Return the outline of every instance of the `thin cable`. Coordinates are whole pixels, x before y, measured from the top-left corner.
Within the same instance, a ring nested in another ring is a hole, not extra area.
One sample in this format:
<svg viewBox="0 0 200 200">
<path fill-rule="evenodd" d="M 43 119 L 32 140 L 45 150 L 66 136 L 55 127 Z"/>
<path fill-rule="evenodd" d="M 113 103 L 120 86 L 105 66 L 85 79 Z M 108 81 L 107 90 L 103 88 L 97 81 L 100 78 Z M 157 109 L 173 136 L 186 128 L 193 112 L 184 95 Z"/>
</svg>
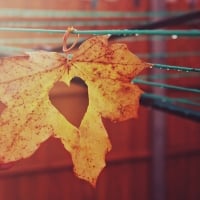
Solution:
<svg viewBox="0 0 200 200">
<path fill-rule="evenodd" d="M 195 68 L 185 67 L 172 65 L 160 64 L 152 64 L 152 67 L 159 68 L 159 69 L 174 70 L 188 72 L 200 72 L 200 68 Z"/>
<path fill-rule="evenodd" d="M 110 28 L 112 27 L 121 26 L 125 27 L 140 26 L 145 24 L 148 22 L 145 20 L 136 20 L 138 19 L 132 20 L 120 20 L 116 19 L 104 20 L 95 20 L 91 19 L 83 20 L 78 19 L 66 20 L 44 20 L 46 19 L 36 21 L 34 20 L 20 20 L 10 21 L 6 19 L 5 21 L 0 20 L 0 27 L 14 27 L 16 28 L 21 27 L 40 28 L 47 27 L 50 29 L 51 27 L 55 28 L 56 27 L 67 27 L 72 25 L 72 24 L 76 27 L 83 27 L 83 29 L 87 26 L 102 26 Z"/>
<path fill-rule="evenodd" d="M 37 29 L 33 28 L 16 28 L 4 27 L 0 27 L 0 31 L 4 31 L 15 32 L 26 32 L 41 33 L 56 33 L 63 34 L 67 31 L 65 30 L 61 30 L 55 29 L 57 30 L 49 29 L 39 29 L 35 28 Z"/>
<path fill-rule="evenodd" d="M 56 10 L 36 9 L 23 9 L 11 8 L 13 9 L 7 8 L 1 8 L 0 11 L 0 17 L 11 17 L 32 18 L 51 18 L 49 17 L 58 18 L 91 18 L 89 17 L 96 18 L 120 18 L 118 17 L 129 18 L 149 17 L 156 16 L 179 16 L 183 14 L 187 14 L 187 12 L 181 11 L 171 11 L 163 12 L 165 11 L 155 12 L 149 11 L 141 12 L 113 11 L 93 11 L 73 10 L 74 11 L 68 10 Z"/>
<path fill-rule="evenodd" d="M 169 79 L 173 79 L 187 77 L 192 78 L 199 77 L 199 74 L 198 73 L 190 72 L 192 73 L 180 72 L 182 73 L 176 72 L 178 73 L 170 73 L 154 74 L 140 75 L 136 77 L 144 80 L 154 80 L 161 79 L 159 80 Z"/>
<path fill-rule="evenodd" d="M 138 29 L 133 30 L 129 30 L 125 29 L 126 30 L 75 30 L 71 33 L 80 34 L 84 34 L 101 35 L 108 35 L 106 34 L 115 35 L 121 35 L 125 36 L 129 35 L 133 35 L 137 34 L 137 36 L 140 35 L 154 35 L 171 36 L 175 36 L 173 35 L 180 36 L 200 36 L 200 30 L 161 30 L 163 29 L 155 30 L 136 30 Z"/>
<path fill-rule="evenodd" d="M 187 92 L 200 93 L 200 90 L 199 89 L 191 88 L 182 87 L 173 85 L 165 84 L 156 82 L 148 81 L 136 78 L 131 81 L 134 83 L 135 83 L 147 85 L 156 87 L 160 87 L 163 88 L 176 90 L 183 91 Z"/>
<path fill-rule="evenodd" d="M 155 96 L 149 93 L 143 93 L 141 96 L 140 100 L 140 104 L 144 105 L 145 106 L 149 106 L 153 108 L 167 112 L 171 114 L 172 114 L 186 118 L 190 120 L 196 121 L 199 122 L 200 120 L 200 112 L 176 105 L 172 104 L 172 103 L 167 101 L 163 101 L 164 97 L 165 96 L 157 97 L 159 96 Z"/>
<path fill-rule="evenodd" d="M 161 100 L 163 102 L 178 103 L 186 104 L 194 106 L 200 106 L 200 103 L 196 102 L 195 101 L 183 98 L 175 98 L 164 96 L 159 95 L 151 93 L 147 93 L 145 94 L 149 94 L 147 95 L 155 100 Z"/>
<path fill-rule="evenodd" d="M 135 36 L 142 35 L 152 35 L 171 36 L 182 36 L 199 37 L 200 35 L 200 30 L 161 30 L 163 29 L 155 30 L 130 30 L 124 29 L 126 30 L 121 30 L 115 29 L 117 30 L 74 30 L 71 32 L 72 34 L 89 35 L 108 35 L 106 34 L 115 35 L 120 35 L 124 36 L 131 35 L 137 35 Z M 4 27 L 0 27 L 0 31 L 4 31 L 21 32 L 31 32 L 50 33 L 58 33 L 63 34 L 67 31 L 66 30 L 62 30 L 44 29 L 24 28 L 14 28 Z"/>
</svg>

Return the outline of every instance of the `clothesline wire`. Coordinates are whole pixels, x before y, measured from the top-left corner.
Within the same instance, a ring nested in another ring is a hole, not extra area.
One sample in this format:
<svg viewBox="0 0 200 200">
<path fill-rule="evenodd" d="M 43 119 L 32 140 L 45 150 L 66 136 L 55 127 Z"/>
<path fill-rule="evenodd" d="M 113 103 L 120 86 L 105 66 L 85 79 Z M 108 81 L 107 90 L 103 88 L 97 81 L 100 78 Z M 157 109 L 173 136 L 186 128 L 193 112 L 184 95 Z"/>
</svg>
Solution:
<svg viewBox="0 0 200 200">
<path fill-rule="evenodd" d="M 200 90 L 195 88 L 190 88 L 178 86 L 167 84 L 161 83 L 150 81 L 145 80 L 138 78 L 136 78 L 131 82 L 135 83 L 147 85 L 151 86 L 164 88 L 169 89 L 177 90 L 187 92 L 191 92 L 200 94 Z"/>
<path fill-rule="evenodd" d="M 151 30 L 152 29 L 146 30 L 141 30 L 137 29 L 133 30 L 124 29 L 124 30 L 119 29 L 107 30 L 78 30 L 74 29 L 71 33 L 73 34 L 88 35 L 108 35 L 106 34 L 115 35 L 120 35 L 124 36 L 131 35 L 137 35 L 135 36 L 142 35 L 151 35 L 170 36 L 179 36 L 196 37 L 200 37 L 200 30 L 194 30 L 196 29 L 190 30 L 167 30 L 163 29 Z M 21 32 L 29 32 L 48 33 L 54 33 L 63 34 L 67 31 L 65 30 L 44 29 L 26 28 L 16 28 L 4 27 L 0 27 L 0 31 L 4 31 Z"/>
<path fill-rule="evenodd" d="M 32 18 L 78 18 L 85 17 L 90 18 L 88 17 L 97 18 L 103 17 L 106 18 L 115 18 L 119 17 L 128 18 L 150 17 L 161 16 L 179 16 L 184 14 L 188 14 L 188 12 L 182 11 L 160 11 L 156 12 L 152 11 L 138 11 L 140 12 L 134 11 L 135 12 L 129 11 L 100 11 L 94 10 L 96 11 L 72 10 L 55 10 L 47 9 L 49 10 L 43 9 L 29 9 L 9 8 L 1 8 L 0 11 L 0 17 L 11 17 Z"/>
<path fill-rule="evenodd" d="M 125 36 L 130 35 L 135 35 L 137 36 L 141 34 L 142 35 L 154 35 L 171 36 L 175 36 L 173 35 L 180 36 L 200 36 L 200 31 L 198 30 L 189 30 L 191 31 L 185 30 L 166 30 L 162 29 L 154 30 L 140 30 L 134 29 L 136 30 L 129 30 L 125 29 L 123 30 L 76 30 L 72 31 L 72 33 L 79 34 L 87 34 L 100 35 L 104 35 L 108 34 L 113 35 L 121 35 Z"/>
<path fill-rule="evenodd" d="M 161 100 L 163 102 L 178 103 L 190 105 L 195 106 L 200 106 L 200 102 L 196 101 L 192 101 L 194 100 L 187 98 L 189 99 L 185 98 L 171 97 L 159 95 L 158 94 L 148 93 L 149 98 L 150 96 L 155 100 Z"/>
<path fill-rule="evenodd" d="M 156 109 L 161 110 L 165 112 L 186 118 L 193 121 L 200 122 L 200 112 L 198 111 L 192 110 L 188 108 L 173 104 L 173 102 L 169 101 L 168 98 L 163 97 L 165 96 L 160 96 L 148 93 L 144 93 L 141 95 L 140 102 L 141 105 L 151 107 Z"/>
<path fill-rule="evenodd" d="M 174 70 L 188 72 L 200 72 L 200 68 L 193 68 L 189 67 L 177 66 L 173 65 L 161 64 L 152 64 L 152 67 L 160 69 L 170 70 Z"/>
</svg>

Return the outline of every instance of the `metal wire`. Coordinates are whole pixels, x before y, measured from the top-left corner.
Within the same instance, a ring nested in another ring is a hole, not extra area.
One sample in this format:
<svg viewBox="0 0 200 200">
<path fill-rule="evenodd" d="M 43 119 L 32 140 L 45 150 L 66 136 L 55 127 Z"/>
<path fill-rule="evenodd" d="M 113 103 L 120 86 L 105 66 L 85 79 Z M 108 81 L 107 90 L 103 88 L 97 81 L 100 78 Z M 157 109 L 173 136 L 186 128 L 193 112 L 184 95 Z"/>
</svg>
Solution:
<svg viewBox="0 0 200 200">
<path fill-rule="evenodd" d="M 200 36 L 200 30 L 189 30 L 191 31 L 185 30 L 166 30 L 162 29 L 156 30 L 136 30 L 138 29 L 132 30 L 128 30 L 124 29 L 126 30 L 76 30 L 72 31 L 72 33 L 79 34 L 85 34 L 100 35 L 104 35 L 108 34 L 113 35 L 120 35 L 124 36 L 131 35 L 135 35 L 136 33 L 137 37 L 139 35 L 152 35 L 169 36 Z"/>
<path fill-rule="evenodd" d="M 84 18 L 89 18 L 91 17 L 95 19 L 96 18 L 120 18 L 118 17 L 128 18 L 132 17 L 137 18 L 141 17 L 166 16 L 178 16 L 183 14 L 187 14 L 187 12 L 181 11 L 166 11 L 155 12 L 147 11 L 143 12 L 139 11 L 140 12 L 133 11 L 135 12 L 129 11 L 131 12 L 123 11 L 93 11 L 73 10 L 75 11 L 69 10 L 59 10 L 33 9 L 27 9 L 7 8 L 1 8 L 0 11 L 0 17 L 10 17 L 31 18 Z"/>
<path fill-rule="evenodd" d="M 200 68 L 183 67 L 183 66 L 168 65 L 164 64 L 152 64 L 152 67 L 162 69 L 170 70 L 174 70 L 188 72 L 200 72 Z"/>
<path fill-rule="evenodd" d="M 74 29 L 71 33 L 73 34 L 92 35 L 108 35 L 106 34 L 115 35 L 120 35 L 124 36 L 131 35 L 137 35 L 135 36 L 142 35 L 151 35 L 170 36 L 185 36 L 196 37 L 200 37 L 200 30 L 166 30 L 162 29 L 156 30 L 136 30 L 138 29 L 132 30 L 125 29 L 123 30 L 117 30 L 119 29 L 113 30 L 78 30 Z M 48 29 L 44 29 L 24 28 L 16 28 L 4 27 L 0 27 L 0 31 L 4 31 L 21 32 L 31 32 L 50 33 L 59 33 L 63 34 L 67 31 L 65 30 L 60 30 Z"/>
<path fill-rule="evenodd" d="M 181 106 L 175 105 L 171 102 L 169 102 L 165 96 L 156 96 L 152 94 L 147 93 L 143 93 L 141 96 L 140 100 L 140 104 L 146 106 L 151 107 L 155 109 L 161 110 L 168 113 L 185 118 L 186 118 L 193 121 L 200 122 L 200 112 L 198 111 L 192 110 Z M 164 102 L 163 100 L 164 98 Z"/>
</svg>

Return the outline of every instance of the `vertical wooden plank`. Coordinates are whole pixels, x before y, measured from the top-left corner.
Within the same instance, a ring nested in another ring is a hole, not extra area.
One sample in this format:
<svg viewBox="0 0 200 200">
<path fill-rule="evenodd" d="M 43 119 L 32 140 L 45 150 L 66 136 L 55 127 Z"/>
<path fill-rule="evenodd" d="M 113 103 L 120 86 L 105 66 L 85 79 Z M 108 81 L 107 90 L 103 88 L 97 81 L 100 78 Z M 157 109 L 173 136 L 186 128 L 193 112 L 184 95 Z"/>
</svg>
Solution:
<svg viewBox="0 0 200 200">
<path fill-rule="evenodd" d="M 127 161 L 123 161 L 115 163 L 110 163 L 107 167 L 107 168 L 103 173 L 98 185 L 99 187 L 97 188 L 98 192 L 97 199 L 99 200 L 103 200 L 112 199 L 119 200 L 123 199 L 130 200 L 136 199 L 145 200 L 149 199 L 150 194 L 149 187 L 150 182 L 149 181 L 149 176 L 150 178 L 149 171 L 149 164 L 148 166 L 149 161 L 132 161 L 134 160 Z"/>
<path fill-rule="evenodd" d="M 167 173 L 168 186 L 167 189 L 167 199 L 172 200 L 195 200 L 199 199 L 200 195 L 199 185 L 200 181 L 199 176 L 200 178 L 200 171 L 199 173 L 200 165 L 200 161 L 199 156 L 190 156 L 184 155 L 182 156 L 169 159 L 167 163 L 168 168 Z"/>
<path fill-rule="evenodd" d="M 16 178 L 12 177 L 4 177 L 6 178 L 1 178 L 0 181 L 0 197 L 1 197 L 0 199 L 5 200 L 3 199 L 10 200 L 14 199 L 18 200 L 20 195 L 18 189 L 18 182 Z"/>
<path fill-rule="evenodd" d="M 166 128 L 166 115 L 162 112 L 154 110 L 152 112 L 152 124 L 151 128 L 152 138 L 152 199 L 155 200 L 165 200 L 166 198 L 166 191 L 165 186 L 166 188 L 165 181 L 166 183 L 165 176 L 165 150 L 166 144 L 165 146 Z M 153 39 L 151 43 L 151 52 L 156 53 L 165 53 L 165 40 L 157 40 L 155 39 L 159 36 L 153 36 L 152 39 Z M 153 0 L 151 2 L 151 10 L 155 12 L 165 11 L 165 1 Z M 163 88 L 153 88 L 153 93 L 161 95 L 164 95 L 165 91 Z M 161 63 L 163 62 L 162 58 L 157 58 L 152 60 L 153 63 Z M 152 73 L 155 74 L 160 73 L 159 70 L 155 69 Z M 156 16 L 152 18 L 155 21 L 160 19 L 161 18 Z"/>
<path fill-rule="evenodd" d="M 192 156 L 188 159 L 189 161 L 189 167 L 188 176 L 189 178 L 188 182 L 189 182 L 187 190 L 188 190 L 188 199 L 191 200 L 199 200 L 200 198 L 200 155 L 195 155 L 197 156 Z"/>
</svg>

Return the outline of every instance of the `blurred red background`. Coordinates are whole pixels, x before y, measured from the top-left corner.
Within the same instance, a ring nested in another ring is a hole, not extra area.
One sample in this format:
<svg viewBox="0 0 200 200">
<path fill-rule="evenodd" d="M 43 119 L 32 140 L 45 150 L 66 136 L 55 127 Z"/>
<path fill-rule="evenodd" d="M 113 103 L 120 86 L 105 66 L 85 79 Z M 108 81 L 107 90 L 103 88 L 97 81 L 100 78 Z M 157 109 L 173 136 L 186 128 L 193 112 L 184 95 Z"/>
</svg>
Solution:
<svg viewBox="0 0 200 200">
<path fill-rule="evenodd" d="M 11 168 L 0 171 L 0 200 L 62 200 L 66 199 L 83 200 L 156 200 L 157 194 L 162 196 L 162 200 L 200 200 L 200 124 L 189 119 L 185 119 L 158 111 L 157 113 L 152 109 L 141 106 L 138 119 L 130 120 L 116 124 L 104 119 L 104 123 L 109 134 L 113 148 L 107 157 L 107 165 L 100 176 L 95 189 L 84 181 L 78 179 L 72 172 L 72 165 L 70 156 L 58 139 L 52 138 L 42 144 L 35 154 L 29 158 L 16 163 Z M 0 2 L 0 11 L 1 15 L 0 26 L 23 26 L 24 22 L 35 28 L 49 28 L 47 21 L 51 24 L 51 29 L 66 29 L 68 24 L 74 25 L 79 24 L 74 28 L 83 29 L 97 29 L 130 28 L 145 23 L 151 22 L 154 11 L 152 1 L 126 0 L 85 0 L 73 1 L 59 0 L 55 1 L 51 0 L 46 1 L 4 0 Z M 200 38 L 179 38 L 174 41 L 171 37 L 165 38 L 164 50 L 160 55 L 152 50 L 152 42 L 149 37 L 143 36 L 131 38 L 121 38 L 119 42 L 126 42 L 131 51 L 146 61 L 158 61 L 168 64 L 195 67 L 199 66 Z M 59 83 L 52 90 L 50 96 L 53 103 L 71 122 L 78 126 L 88 104 L 87 89 L 74 83 L 69 88 Z M 26 33 L 10 33 L 0 32 L 0 42 L 4 49 L 0 51 L 0 55 L 19 54 L 24 48 L 29 49 L 37 48 L 51 50 L 62 45 L 62 36 L 56 34 L 54 35 Z M 200 1 L 185 1 L 163 1 L 165 11 L 155 14 L 160 18 L 170 17 L 175 13 L 192 11 L 200 9 Z M 156 123 L 160 114 L 162 117 L 160 134 L 164 140 L 161 152 L 159 166 L 155 166 L 155 140 Z M 64 11 L 72 13 L 71 17 L 60 16 L 56 17 L 34 16 L 34 12 L 38 10 Z M 183 78 L 174 80 L 170 83 L 194 87 L 199 87 L 199 76 L 195 79 Z M 22 13 L 30 9 L 30 16 L 25 17 L 15 14 L 16 9 L 22 9 Z M 167 91 L 168 96 L 186 96 L 187 94 L 176 91 Z M 2 14 L 5 9 L 10 10 L 14 9 L 13 13 Z M 185 23 L 181 28 L 194 28 Z M 11 51 L 4 47 L 16 47 Z M 151 88 L 143 87 L 147 91 L 152 91 Z M 58 25 L 63 20 L 66 24 Z M 161 169 L 156 176 L 156 169 Z M 170 28 L 179 28 L 178 25 Z M 101 17 L 96 17 L 98 12 Z M 144 73 L 150 73 L 149 69 Z M 55 21 L 54 25 L 49 22 Z M 79 15 L 75 15 L 75 10 Z M 45 21 L 45 26 L 41 24 Z M 35 22 L 39 23 L 34 26 Z"/>
</svg>

